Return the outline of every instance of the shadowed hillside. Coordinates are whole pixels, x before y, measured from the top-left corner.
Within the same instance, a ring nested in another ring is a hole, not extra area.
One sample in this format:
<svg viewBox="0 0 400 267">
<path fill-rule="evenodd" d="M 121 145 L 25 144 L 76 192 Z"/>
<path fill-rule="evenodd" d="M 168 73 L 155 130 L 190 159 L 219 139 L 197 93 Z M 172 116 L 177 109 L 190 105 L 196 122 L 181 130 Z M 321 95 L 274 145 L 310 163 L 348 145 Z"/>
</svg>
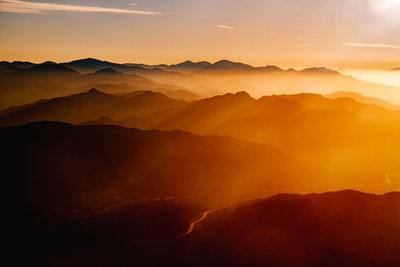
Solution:
<svg viewBox="0 0 400 267">
<path fill-rule="evenodd" d="M 110 206 L 130 200 L 167 196 L 171 197 L 188 195 L 195 196 L 202 196 L 209 201 L 220 198 L 225 195 L 233 200 L 244 194 L 275 190 L 280 184 L 293 185 L 295 177 L 300 169 L 295 160 L 268 146 L 239 141 L 231 138 L 213 136 L 203 137 L 179 131 L 164 132 L 158 131 L 144 131 L 113 126 L 76 126 L 53 122 L 43 122 L 1 129 L 2 140 L 8 140 L 2 148 L 7 157 L 5 173 L 10 173 L 3 188 L 7 188 L 3 195 L 17 199 L 16 205 L 22 205 L 14 211 L 26 210 L 52 220 L 64 216 L 73 210 L 100 210 Z M 282 166 L 292 166 L 288 170 Z"/>
<path fill-rule="evenodd" d="M 297 173 L 304 173 L 293 159 L 268 146 L 244 142 L 227 137 L 207 136 L 203 137 L 180 131 L 163 132 L 159 131 L 144 131 L 113 126 L 77 126 L 54 122 L 42 122 L 0 129 L 1 140 L 6 140 L 1 150 L 8 156 L 4 161 L 2 189 L 1 195 L 3 203 L 8 203 L 3 210 L 3 214 L 7 219 L 1 223 L 8 232 L 6 237 L 8 257 L 26 249 L 33 262 L 55 256 L 51 254 L 54 249 L 57 256 L 72 260 L 70 253 L 101 253 L 141 239 L 161 238 L 180 233 L 191 219 L 199 214 L 200 207 L 221 205 L 254 196 L 263 195 L 281 188 L 281 184 L 291 185 L 300 184 L 293 180 Z M 183 199 L 188 199 L 177 206 L 163 207 L 158 201 L 162 199 Z M 146 208 L 133 204 L 154 201 L 154 205 Z M 44 245 L 34 245 L 39 236 Z M 95 222 L 84 220 L 96 217 Z M 128 221 L 132 222 L 132 229 L 127 226 Z M 24 238 L 24 245 L 17 244 Z M 168 211 L 178 209 L 175 214 Z M 107 243 L 112 239 L 117 243 Z M 193 208 L 190 203 L 197 203 Z M 54 244 L 49 248 L 48 243 Z M 44 250 L 49 254 L 43 255 Z"/>
<path fill-rule="evenodd" d="M 224 209 L 210 214 L 195 233 L 181 241 L 176 252 L 170 254 L 174 255 L 184 253 L 183 258 L 169 257 L 173 263 L 195 262 L 201 266 L 206 265 L 237 265 L 258 266 L 262 265 L 283 266 L 299 265 L 304 266 L 355 266 L 366 265 L 379 266 L 383 265 L 394 266 L 400 264 L 400 257 L 398 250 L 400 243 L 400 193 L 390 193 L 383 195 L 374 195 L 351 191 L 342 191 L 319 194 L 303 195 L 280 195 L 249 204 L 240 205 L 236 208 Z"/>
<path fill-rule="evenodd" d="M 335 99 L 340 98 L 351 98 L 358 102 L 366 104 L 374 104 L 383 108 L 391 110 L 399 110 L 400 106 L 399 105 L 395 105 L 386 101 L 376 98 L 363 96 L 363 95 L 353 92 L 349 92 L 339 91 L 341 92 L 337 92 L 324 96 L 326 97 Z"/>
<path fill-rule="evenodd" d="M 289 94 L 305 92 L 326 94 L 335 92 L 339 90 L 355 92 L 396 102 L 400 102 L 399 88 L 392 86 L 357 80 L 350 76 L 345 76 L 334 70 L 322 67 L 313 67 L 300 70 L 289 69 L 285 70 L 275 66 L 254 67 L 244 63 L 221 60 L 215 63 L 186 61 L 178 64 L 170 65 L 120 64 L 89 58 L 59 64 L 52 62 L 37 64 L 25 62 L 0 62 L 0 97 L 8 101 L 0 101 L 0 109 L 16 105 L 25 104 L 45 98 L 49 98 L 83 92 L 94 87 L 109 93 L 123 93 L 136 90 L 150 90 L 160 92 L 172 97 L 188 100 L 198 99 L 200 95 L 206 97 L 222 93 L 244 91 L 256 97 L 273 94 Z M 178 91 L 188 92 L 195 95 L 182 94 Z"/>
<path fill-rule="evenodd" d="M 150 116 L 158 111 L 170 108 L 178 108 L 186 104 L 184 101 L 170 98 L 160 93 L 154 93 L 150 91 L 141 91 L 132 96 L 117 96 L 104 93 L 95 89 L 92 89 L 87 92 L 74 95 L 41 101 L 33 104 L 6 110 L 0 116 L 0 125 L 16 125 L 36 121 L 50 120 L 67 122 L 72 123 L 78 123 L 86 121 L 94 120 L 100 117 L 109 117 L 115 120 L 120 120 L 124 118 L 133 116 L 142 117 Z"/>
<path fill-rule="evenodd" d="M 226 207 L 209 212 L 202 221 L 195 225 L 193 232 L 184 236 L 179 235 L 185 232 L 191 222 L 200 217 L 204 208 L 191 204 L 189 199 L 165 200 L 156 200 L 127 204 L 112 208 L 89 218 L 82 218 L 44 228 L 19 222 L 9 229 L 16 230 L 21 227 L 20 233 L 25 233 L 24 243 L 18 246 L 17 242 L 7 248 L 25 251 L 24 255 L 33 262 L 57 266 L 62 265 L 87 266 L 124 266 L 133 264 L 144 265 L 225 266 L 239 265 L 254 266 L 291 266 L 295 265 L 308 266 L 358 266 L 362 265 L 379 266 L 397 266 L 400 262 L 398 251 L 400 236 L 400 193 L 388 193 L 384 195 L 374 195 L 349 190 L 344 191 L 305 195 L 281 194 L 262 200 L 254 200 Z M 34 246 L 36 238 L 40 238 L 43 242 Z M 9 262 L 17 263 L 21 260 L 16 257 Z"/>
<path fill-rule="evenodd" d="M 332 189 L 354 188 L 378 193 L 400 189 L 400 163 L 397 155 L 400 137 L 400 115 L 398 111 L 390 111 L 374 105 L 360 103 L 348 98 L 331 99 L 315 94 L 282 95 L 266 96 L 259 99 L 252 98 L 244 92 L 212 97 L 189 103 L 171 99 L 161 94 L 148 92 L 136 92 L 122 96 L 111 95 L 94 90 L 87 93 L 49 100 L 30 105 L 4 111 L 0 118 L 1 125 L 13 125 L 32 121 L 55 120 L 89 125 L 98 124 L 118 124 L 122 126 L 146 129 L 172 130 L 179 129 L 197 134 L 230 136 L 241 140 L 271 145 L 283 152 L 300 160 L 304 166 L 310 167 L 323 178 L 317 185 L 325 190 Z"/>
</svg>

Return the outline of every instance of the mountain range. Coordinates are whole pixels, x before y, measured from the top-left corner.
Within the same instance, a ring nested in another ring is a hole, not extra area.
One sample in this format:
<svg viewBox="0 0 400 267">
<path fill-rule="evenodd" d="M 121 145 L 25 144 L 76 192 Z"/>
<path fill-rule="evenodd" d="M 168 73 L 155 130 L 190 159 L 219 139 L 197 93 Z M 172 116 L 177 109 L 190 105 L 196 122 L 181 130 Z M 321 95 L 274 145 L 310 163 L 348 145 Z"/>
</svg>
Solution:
<svg viewBox="0 0 400 267">
<path fill-rule="evenodd" d="M 221 266 L 236 265 L 259 266 L 342 266 L 381 265 L 394 266 L 400 264 L 400 256 L 397 252 L 400 234 L 399 227 L 400 193 L 388 193 L 384 195 L 374 195 L 348 190 L 337 192 L 331 192 L 319 194 L 299 195 L 282 194 L 269 198 L 215 211 L 202 224 L 200 230 L 174 246 L 169 243 L 170 249 L 164 254 L 162 249 L 157 250 L 160 256 L 155 259 L 171 258 L 171 263 L 180 264 L 195 262 L 200 265 L 206 265 L 210 263 Z M 181 258 L 167 257 L 167 254 L 174 255 L 185 255 Z M 128 253 L 128 247 L 123 253 Z"/>
<path fill-rule="evenodd" d="M 201 136 L 177 130 L 173 131 L 145 131 L 109 125 L 99 126 L 77 126 L 56 122 L 37 122 L 20 126 L 0 128 L 1 139 L 7 141 L 2 150 L 7 156 L 4 172 L 9 174 L 8 179 L 3 181 L 3 199 L 16 199 L 10 205 L 18 205 L 10 210 L 36 214 L 41 221 L 49 223 L 82 212 L 86 214 L 100 212 L 115 205 L 131 201 L 149 198 L 175 196 L 196 196 L 206 203 L 213 199 L 215 204 L 240 199 L 243 194 L 273 189 L 275 184 L 282 183 L 293 184 L 298 167 L 296 160 L 278 151 L 271 146 L 245 142 L 228 137 L 208 136 Z M 283 164 L 292 168 L 288 169 L 280 168 Z M 254 159 L 263 159 L 263 161 L 254 161 Z"/>
<path fill-rule="evenodd" d="M 284 70 L 276 66 L 254 67 L 250 65 L 238 62 L 234 62 L 227 60 L 221 60 L 214 63 L 206 62 L 208 61 L 193 62 L 189 60 L 176 64 L 168 65 L 164 64 L 156 65 L 151 65 L 132 63 L 116 63 L 89 58 L 60 63 L 69 68 L 84 73 L 91 73 L 106 68 L 112 68 L 118 71 L 127 72 L 134 72 L 137 70 L 149 69 L 147 70 L 163 70 L 183 72 L 186 73 L 192 71 L 197 71 L 202 70 L 206 71 L 215 70 L 225 70 L 223 71 L 236 70 L 240 71 L 244 70 L 249 71 L 255 70 L 260 71 L 284 71 Z M 0 64 L 0 69 L 10 66 L 26 69 L 36 65 L 49 65 L 55 62 L 45 62 L 38 64 L 16 61 L 12 62 L 2 61 Z M 333 72 L 335 71 L 324 68 L 308 68 L 301 71 L 307 72 L 309 71 L 320 72 Z M 289 69 L 290 73 L 295 70 Z"/>
<path fill-rule="evenodd" d="M 59 121 L 83 125 L 117 125 L 125 127 L 135 127 L 145 130 L 157 129 L 166 131 L 181 130 L 203 135 L 213 135 L 228 136 L 244 141 L 272 146 L 282 153 L 301 160 L 306 168 L 313 166 L 314 176 L 318 174 L 326 177 L 318 182 L 306 182 L 300 186 L 306 188 L 310 185 L 323 188 L 355 188 L 365 191 L 369 190 L 380 192 L 386 188 L 398 189 L 400 185 L 397 174 L 400 170 L 396 151 L 400 149 L 398 141 L 400 137 L 400 112 L 396 110 L 388 110 L 373 104 L 364 104 L 347 97 L 341 97 L 333 99 L 314 94 L 276 95 L 255 99 L 244 92 L 221 95 L 190 102 L 170 98 L 162 94 L 146 91 L 141 91 L 123 95 L 112 95 L 93 89 L 85 93 L 42 101 L 6 110 L 0 113 L 0 125 L 7 126 L 47 120 Z M 386 180 L 387 175 L 391 176 L 389 184 Z"/>
<path fill-rule="evenodd" d="M 132 96 L 128 95 L 122 96 L 113 95 L 102 92 L 96 89 L 92 89 L 87 92 L 64 97 L 60 97 L 48 100 L 43 100 L 26 106 L 11 108 L 3 111 L 0 115 L 0 120 L 2 125 L 14 125 L 23 124 L 28 122 L 48 120 L 68 122 L 69 123 L 78 123 L 96 119 L 100 117 L 111 117 L 116 120 L 120 120 L 129 117 L 144 117 L 149 116 L 158 111 L 163 110 L 177 108 L 186 105 L 184 101 L 170 98 L 160 93 L 156 93 L 149 91 L 140 91 L 136 94 Z"/>
<path fill-rule="evenodd" d="M 12 106 L 25 104 L 42 99 L 68 95 L 87 91 L 92 87 L 114 94 L 128 92 L 136 90 L 150 90 L 160 92 L 176 98 L 180 98 L 190 101 L 223 93 L 245 91 L 255 97 L 274 94 L 309 92 L 327 94 L 340 90 L 356 92 L 373 97 L 386 99 L 387 95 L 393 96 L 389 101 L 400 102 L 397 98 L 398 87 L 372 83 L 359 80 L 343 75 L 336 71 L 322 67 L 313 67 L 298 71 L 293 69 L 284 70 L 276 66 L 255 67 L 243 63 L 224 60 L 213 63 L 204 61 L 200 62 L 187 61 L 173 65 L 121 64 L 88 58 L 62 63 L 46 62 L 38 64 L 26 62 L 0 62 L 0 110 Z"/>
<path fill-rule="evenodd" d="M 326 97 L 335 99 L 338 98 L 342 98 L 344 97 L 351 98 L 358 102 L 366 104 L 373 104 L 389 110 L 400 110 L 400 105 L 396 105 L 386 101 L 376 98 L 363 96 L 363 95 L 354 92 L 350 92 L 340 91 L 327 95 L 326 96 Z"/>
<path fill-rule="evenodd" d="M 400 160 L 400 109 L 396 102 L 398 88 L 361 81 L 323 67 L 312 67 L 300 71 L 273 66 L 255 67 L 239 62 L 224 60 L 213 63 L 187 61 L 174 65 L 121 64 L 93 59 L 84 59 L 65 63 L 47 61 L 39 64 L 24 62 L 0 62 L 0 137 L 2 141 L 2 180 L 1 193 L 2 209 L 0 255 L 0 266 L 36 265 L 41 266 L 151 266 L 155 265 L 188 266 L 365 266 L 398 266 L 400 262 L 400 193 Z M 378 98 L 385 94 L 393 96 L 393 103 Z"/>
</svg>

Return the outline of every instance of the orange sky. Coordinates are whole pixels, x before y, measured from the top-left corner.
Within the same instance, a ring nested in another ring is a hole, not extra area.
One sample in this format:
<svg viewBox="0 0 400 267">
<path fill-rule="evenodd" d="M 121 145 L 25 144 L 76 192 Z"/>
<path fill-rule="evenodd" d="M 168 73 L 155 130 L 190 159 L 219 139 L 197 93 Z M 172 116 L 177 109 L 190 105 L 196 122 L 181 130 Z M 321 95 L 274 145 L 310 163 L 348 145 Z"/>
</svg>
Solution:
<svg viewBox="0 0 400 267">
<path fill-rule="evenodd" d="M 75 1 L 71 0 L 56 1 L 43 0 L 0 0 L 0 52 L 1 60 L 27 60 L 37 62 L 49 60 L 58 61 L 67 61 L 79 58 L 91 57 L 118 62 L 151 63 L 175 63 L 188 59 L 196 61 L 203 60 L 214 61 L 224 59 L 246 62 L 257 66 L 271 64 L 287 67 L 325 66 L 339 68 L 360 68 L 383 69 L 400 67 L 400 0 L 253 0 L 249 1 L 233 0 L 208 0 L 198 1 L 176 0 L 140 0 L 136 1 L 118 0 L 114 1 L 94 0 Z"/>
</svg>

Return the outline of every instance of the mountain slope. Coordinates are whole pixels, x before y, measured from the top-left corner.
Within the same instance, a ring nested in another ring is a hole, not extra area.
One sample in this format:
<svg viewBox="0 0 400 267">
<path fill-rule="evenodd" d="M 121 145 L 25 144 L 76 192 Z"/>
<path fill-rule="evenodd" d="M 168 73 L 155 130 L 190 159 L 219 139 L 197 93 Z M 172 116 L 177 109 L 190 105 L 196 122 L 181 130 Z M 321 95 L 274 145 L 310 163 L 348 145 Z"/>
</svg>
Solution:
<svg viewBox="0 0 400 267">
<path fill-rule="evenodd" d="M 344 98 L 346 97 L 351 98 L 358 102 L 366 104 L 373 104 L 389 110 L 399 110 L 400 106 L 392 104 L 386 101 L 376 98 L 363 96 L 363 95 L 353 92 L 348 92 L 340 91 L 324 96 L 326 97 L 335 99 L 338 98 Z"/>
<path fill-rule="evenodd" d="M 153 126 L 162 129 L 179 129 L 186 130 L 202 134 L 207 133 L 211 133 L 213 128 L 214 128 L 224 121 L 240 111 L 248 105 L 254 100 L 246 92 L 241 92 L 234 94 L 228 94 L 221 96 L 217 96 L 196 101 L 191 103 L 177 112 L 177 113 L 169 117 L 160 123 Z"/>
<path fill-rule="evenodd" d="M 74 209 L 88 212 L 102 209 L 129 200 L 167 196 L 203 196 L 203 200 L 219 202 L 219 198 L 228 194 L 233 200 L 245 193 L 255 193 L 262 188 L 271 190 L 278 182 L 292 184 L 297 171 L 295 161 L 269 146 L 244 142 L 227 137 L 207 136 L 203 137 L 179 131 L 164 132 L 156 131 L 144 131 L 113 126 L 76 126 L 54 122 L 41 122 L 16 127 L 0 128 L 1 138 L 7 141 L 2 150 L 7 157 L 3 162 L 5 166 L 4 172 L 9 174 L 8 179 L 4 180 L 2 196 L 7 200 L 10 196 L 16 201 L 11 205 L 23 205 L 13 211 L 29 211 L 44 219 L 52 220 L 64 218 Z M 282 165 L 294 167 L 289 170 L 281 167 Z"/>
<path fill-rule="evenodd" d="M 221 60 L 219 61 L 214 63 L 210 65 L 206 65 L 202 68 L 197 71 L 197 73 L 205 73 L 215 71 L 224 71 L 228 72 L 233 71 L 253 71 L 257 69 L 247 64 L 242 63 L 238 62 L 234 62 L 227 60 Z"/>
<path fill-rule="evenodd" d="M 0 116 L 0 125 L 14 125 L 36 121 L 51 120 L 75 123 L 94 120 L 100 117 L 108 117 L 112 119 L 120 119 L 131 116 L 140 116 L 138 117 L 148 116 L 160 110 L 170 108 L 178 108 L 186 103 L 182 101 L 173 99 L 159 93 L 155 93 L 148 91 L 142 92 L 132 97 L 117 96 L 104 93 L 95 89 L 91 89 L 90 91 L 65 97 L 51 99 L 46 101 L 41 101 L 35 104 L 19 108 L 12 109 L 8 112 Z"/>
<path fill-rule="evenodd" d="M 91 58 L 87 58 L 85 59 L 81 59 L 63 63 L 66 66 L 81 72 L 84 73 L 88 73 L 95 72 L 102 69 L 107 68 L 111 68 L 115 69 L 119 71 L 123 71 L 128 69 L 130 69 L 122 64 L 114 63 L 106 61 L 102 61 L 97 59 Z"/>
<path fill-rule="evenodd" d="M 169 65 L 167 69 L 169 70 L 176 71 L 184 73 L 188 73 L 205 68 L 206 68 L 212 65 L 212 64 L 206 61 L 197 62 L 193 62 L 189 60 L 186 61 L 175 65 Z"/>
<path fill-rule="evenodd" d="M 280 195 L 234 208 L 213 212 L 202 225 L 202 231 L 198 231 L 186 240 L 182 240 L 182 247 L 192 248 L 185 253 L 187 260 L 202 265 L 212 261 L 215 265 L 281 266 L 337 266 L 364 265 L 379 266 L 383 265 L 394 266 L 400 264 L 400 256 L 397 252 L 400 242 L 400 230 L 399 226 L 400 218 L 400 193 L 390 193 L 383 195 L 374 195 L 352 191 L 342 191 L 317 194 L 303 195 Z"/>
</svg>

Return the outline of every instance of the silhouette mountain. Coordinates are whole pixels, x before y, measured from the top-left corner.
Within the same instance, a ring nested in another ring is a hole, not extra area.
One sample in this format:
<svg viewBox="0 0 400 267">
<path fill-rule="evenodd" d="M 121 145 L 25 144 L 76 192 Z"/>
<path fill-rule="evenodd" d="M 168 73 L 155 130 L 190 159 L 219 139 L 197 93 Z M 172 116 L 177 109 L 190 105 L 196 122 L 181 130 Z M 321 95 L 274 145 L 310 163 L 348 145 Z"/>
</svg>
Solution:
<svg viewBox="0 0 400 267">
<path fill-rule="evenodd" d="M 112 68 L 117 70 L 126 69 L 122 64 L 114 63 L 106 61 L 102 61 L 97 59 L 91 58 L 87 58 L 85 59 L 81 59 L 69 62 L 62 63 L 64 64 L 64 65 L 74 69 L 83 73 L 94 72 L 106 68 Z"/>
<path fill-rule="evenodd" d="M 215 62 L 215 63 L 205 67 L 198 71 L 200 72 L 219 71 L 248 71 L 255 70 L 255 68 L 249 65 L 238 62 L 234 62 L 227 60 L 220 60 L 222 61 Z"/>
<path fill-rule="evenodd" d="M 32 67 L 36 64 L 34 64 L 30 62 L 15 61 L 11 62 L 5 61 L 1 61 L 0 64 L 0 69 L 2 69 L 9 66 L 10 67 L 15 67 L 21 69 L 27 69 Z"/>
<path fill-rule="evenodd" d="M 15 125 L 32 121 L 55 120 L 79 124 L 116 124 L 126 127 L 137 127 L 143 129 L 173 130 L 178 129 L 204 135 L 218 135 L 229 136 L 242 140 L 272 145 L 287 154 L 302 159 L 305 168 L 313 166 L 315 174 L 310 174 L 310 182 L 298 182 L 298 187 L 304 190 L 327 190 L 331 188 L 352 188 L 374 192 L 380 188 L 395 190 L 400 187 L 400 181 L 395 174 L 400 172 L 400 164 L 396 152 L 400 147 L 397 126 L 400 122 L 400 114 L 396 111 L 390 111 L 374 105 L 359 103 L 350 98 L 331 99 L 315 94 L 280 95 L 266 96 L 256 100 L 243 92 L 212 97 L 188 103 L 168 98 L 164 95 L 145 91 L 132 93 L 125 96 L 115 96 L 96 91 L 63 98 L 57 98 L 22 107 L 10 109 L 0 114 L 0 125 Z M 112 121 L 105 121 L 103 117 L 107 117 Z M 386 173 L 390 177 L 387 183 Z"/>
<path fill-rule="evenodd" d="M 175 65 L 171 65 L 166 68 L 169 70 L 177 71 L 181 72 L 186 73 L 194 71 L 201 69 L 206 68 L 212 65 L 212 64 L 206 61 L 197 62 L 193 62 L 189 60 L 186 61 Z"/>
<path fill-rule="evenodd" d="M 18 72 L 22 70 L 23 69 L 10 65 L 5 66 L 7 67 L 1 68 L 0 69 L 0 73 L 3 74 L 10 74 Z"/>
<path fill-rule="evenodd" d="M 144 131 L 113 126 L 73 126 L 68 124 L 53 122 L 39 122 L 20 126 L 0 128 L 1 139 L 7 141 L 2 150 L 7 156 L 4 172 L 10 173 L 9 179 L 4 180 L 2 197 L 13 200 L 9 212 L 20 213 L 50 223 L 59 220 L 64 221 L 76 208 L 86 216 L 124 202 L 166 196 L 199 196 L 205 202 L 213 200 L 220 203 L 219 194 L 230 194 L 232 199 L 239 198 L 241 194 L 272 186 L 270 182 L 279 177 L 281 182 L 286 181 L 287 177 L 296 177 L 296 162 L 269 146 L 243 142 L 227 137 L 208 136 L 204 137 L 180 131 L 163 132 L 159 131 Z M 293 167 L 290 171 L 279 168 L 282 164 Z M 263 162 L 252 160 L 263 158 Z"/>
<path fill-rule="evenodd" d="M 27 69 L 26 72 L 33 73 L 31 72 L 42 73 L 47 73 L 68 74 L 78 74 L 78 72 L 74 70 L 69 68 L 63 64 L 49 63 L 46 62 L 41 64 L 36 65 L 31 68 Z"/>
<path fill-rule="evenodd" d="M 158 67 L 162 67 L 162 65 L 158 66 L 154 66 L 142 64 L 122 64 L 105 61 L 100 60 L 92 58 L 86 58 L 64 63 L 63 64 L 71 68 L 84 73 L 91 73 L 107 68 L 111 68 L 118 71 L 128 73 L 134 73 L 148 70 L 150 71 L 154 69 L 160 71 L 162 70 Z"/>
<path fill-rule="evenodd" d="M 1 224 L 7 231 L 2 238 L 7 244 L 4 260 L 9 260 L 14 264 L 19 263 L 18 253 L 23 253 L 33 263 L 67 257 L 74 262 L 74 256 L 68 257 L 74 252 L 83 255 L 88 251 L 91 256 L 98 255 L 132 242 L 146 241 L 176 234 L 184 230 L 191 219 L 199 214 L 199 208 L 193 210 L 181 205 L 158 203 L 155 199 L 179 196 L 195 196 L 199 203 L 218 203 L 227 201 L 225 196 L 239 197 L 242 192 L 267 185 L 270 177 L 287 177 L 290 173 L 280 172 L 277 167 L 280 163 L 291 167 L 291 160 L 270 147 L 243 142 L 226 137 L 203 137 L 179 131 L 164 132 L 156 131 L 144 131 L 113 126 L 76 126 L 54 122 L 39 122 L 16 127 L 0 128 L 1 139 L 6 141 L 1 150 L 5 155 L 3 173 L 7 173 L 7 178 L 2 183 L 1 201 L 9 201 L 1 213 L 6 219 Z M 94 90 L 89 93 L 102 98 L 107 97 Z M 263 158 L 266 162 L 262 164 L 254 162 L 253 158 Z M 253 178 L 253 182 L 244 181 L 243 177 Z M 247 190 L 241 189 L 244 182 Z"/>
<path fill-rule="evenodd" d="M 191 103 L 183 108 L 154 127 L 161 129 L 182 129 L 201 134 L 210 133 L 213 129 L 251 103 L 254 99 L 244 92 L 238 92 L 240 93 L 233 94 L 229 93 L 221 96 L 217 96 L 196 101 Z"/>
<path fill-rule="evenodd" d="M 305 73 L 316 73 L 333 74 L 340 74 L 340 73 L 334 70 L 323 67 L 314 67 L 312 68 L 307 68 L 300 71 L 300 72 Z"/>
<path fill-rule="evenodd" d="M 188 91 L 203 97 L 207 97 L 227 92 L 246 91 L 256 97 L 274 93 L 288 93 L 311 92 L 323 94 L 328 94 L 338 90 L 353 91 L 379 98 L 386 99 L 388 94 L 396 97 L 397 87 L 358 80 L 329 69 L 321 67 L 310 68 L 299 71 L 291 69 L 285 71 L 275 66 L 255 67 L 238 62 L 223 60 L 213 63 L 188 61 L 173 65 L 121 64 L 89 58 L 58 64 L 30 64 L 34 66 L 44 65 L 38 68 L 49 68 L 49 71 L 30 71 L 24 72 L 13 70 L 0 71 L 0 86 L 8 89 L 0 91 L 0 108 L 25 104 L 45 98 L 50 98 L 82 92 L 94 87 L 109 93 L 120 93 L 141 90 L 150 90 L 160 92 L 175 97 L 175 91 Z M 92 75 L 96 72 L 110 68 L 127 76 L 118 78 L 111 75 Z M 62 66 L 84 73 L 84 75 L 68 74 L 66 70 L 61 70 Z M 1 62 L 0 69 L 15 63 Z M 59 71 L 52 71 L 50 66 L 57 67 Z M 186 100 L 197 99 L 189 96 L 184 96 Z M 395 102 L 400 100 L 394 98 L 389 100 Z"/>
<path fill-rule="evenodd" d="M 173 99 L 159 93 L 155 93 L 147 91 L 142 92 L 132 97 L 126 97 L 107 94 L 95 89 L 92 89 L 85 93 L 81 93 L 65 97 L 56 98 L 39 102 L 35 104 L 19 108 L 9 110 L 0 116 L 0 125 L 16 125 L 36 121 L 51 120 L 76 123 L 93 120 L 103 116 L 109 117 L 113 119 L 120 119 L 131 116 L 148 116 L 160 110 L 170 108 L 178 108 L 186 103 L 182 101 Z"/>
<path fill-rule="evenodd" d="M 40 230 L 37 234 L 43 240 L 53 240 L 30 246 L 35 240 L 33 233 L 25 234 L 25 242 L 15 246 L 16 254 L 21 251 L 42 256 L 41 260 L 50 258 L 59 265 L 72 260 L 75 264 L 111 266 L 125 266 L 134 263 L 144 265 L 170 265 L 189 266 L 194 263 L 198 266 L 231 266 L 235 265 L 258 266 L 356 266 L 360 265 L 379 266 L 397 266 L 400 262 L 398 251 L 400 234 L 398 226 L 400 207 L 400 193 L 394 192 L 381 195 L 375 195 L 349 190 L 305 195 L 287 194 L 279 194 L 263 200 L 253 200 L 233 205 L 211 212 L 194 229 L 192 233 L 178 239 L 179 233 L 186 231 L 188 224 L 201 214 L 201 208 L 185 203 L 186 199 L 178 202 L 165 200 L 128 204 L 112 208 L 83 220 L 70 222 L 67 227 L 52 227 L 52 231 Z M 7 231 L 6 238 L 15 233 Z M 50 238 L 57 233 L 57 238 Z M 39 252 L 46 249 L 46 254 Z"/>
<path fill-rule="evenodd" d="M 271 71 L 278 72 L 283 72 L 284 70 L 276 66 L 272 65 L 268 65 L 264 67 L 261 67 L 257 68 L 257 69 L 269 72 Z"/>
<path fill-rule="evenodd" d="M 345 191 L 305 195 L 280 195 L 250 204 L 244 205 L 230 211 L 218 211 L 201 225 L 203 234 L 193 235 L 192 240 L 186 240 L 194 249 L 187 255 L 196 255 L 190 260 L 199 264 L 210 262 L 220 265 L 240 265 L 259 266 L 263 265 L 280 266 L 296 265 L 307 266 L 336 266 L 365 265 L 378 266 L 383 265 L 394 266 L 400 263 L 400 256 L 397 252 L 400 235 L 398 224 L 400 208 L 400 193 L 390 193 L 383 195 L 373 195 L 349 190 Z"/>
<path fill-rule="evenodd" d="M 112 68 L 108 67 L 109 68 L 106 68 L 96 71 L 95 74 L 114 74 L 121 73 L 117 71 Z"/>
<path fill-rule="evenodd" d="M 369 97 L 359 94 L 355 92 L 350 92 L 340 91 L 324 96 L 326 97 L 335 99 L 340 98 L 349 98 L 353 99 L 358 102 L 366 104 L 373 104 L 389 110 L 399 110 L 400 106 L 399 105 L 395 105 L 386 101 L 377 98 Z"/>
<path fill-rule="evenodd" d="M 262 142 L 264 138 L 260 139 L 252 139 L 254 132 L 249 133 L 244 129 L 263 127 L 266 125 L 262 124 L 254 124 L 256 120 L 267 122 L 275 121 L 284 124 L 275 129 L 282 129 L 283 132 L 292 125 L 287 121 L 276 121 L 276 117 L 280 116 L 284 118 L 300 116 L 302 119 L 306 114 L 301 114 L 305 112 L 318 113 L 324 110 L 328 111 L 342 111 L 348 113 L 367 118 L 379 118 L 389 116 L 390 112 L 374 106 L 361 104 L 349 99 L 340 99 L 336 100 L 325 98 L 320 95 L 314 94 L 281 95 L 275 96 L 265 96 L 257 100 L 250 97 L 246 92 L 241 92 L 236 94 L 228 94 L 204 99 L 191 103 L 160 124 L 151 126 L 163 129 L 181 129 L 203 134 L 228 134 L 243 139 L 250 139 L 253 141 Z M 328 119 L 330 123 L 343 121 L 344 118 L 340 118 L 340 112 L 338 112 L 336 117 Z"/>
</svg>

